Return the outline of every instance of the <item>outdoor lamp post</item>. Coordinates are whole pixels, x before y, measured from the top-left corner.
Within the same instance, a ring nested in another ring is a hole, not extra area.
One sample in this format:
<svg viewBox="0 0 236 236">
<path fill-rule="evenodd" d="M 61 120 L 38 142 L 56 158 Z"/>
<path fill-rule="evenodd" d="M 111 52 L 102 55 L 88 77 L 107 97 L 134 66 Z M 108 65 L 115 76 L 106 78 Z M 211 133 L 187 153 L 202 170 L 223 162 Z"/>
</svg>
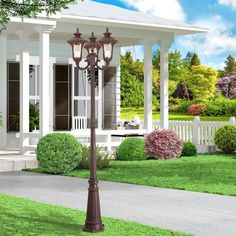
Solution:
<svg viewBox="0 0 236 236">
<path fill-rule="evenodd" d="M 89 232 L 100 232 L 104 230 L 104 225 L 102 224 L 100 208 L 99 193 L 97 176 L 96 153 L 96 135 L 95 130 L 96 126 L 95 113 L 95 68 L 102 70 L 107 68 L 112 59 L 114 45 L 118 42 L 113 38 L 111 37 L 111 33 L 107 30 L 104 34 L 104 36 L 101 40 L 97 41 L 93 32 L 88 41 L 82 38 L 78 28 L 76 33 L 74 33 L 74 38 L 68 41 L 72 48 L 72 55 L 78 69 L 83 70 L 90 69 L 91 81 L 91 114 L 90 121 L 91 137 L 90 160 L 90 174 L 88 194 L 87 210 L 87 214 L 85 224 L 83 230 Z M 80 65 L 83 55 L 83 49 L 86 49 L 87 53 L 86 60 L 85 59 L 86 65 L 82 67 Z M 103 59 L 105 62 L 105 66 L 100 66 L 99 63 L 101 61 L 99 58 L 99 52 L 101 48 L 103 52 Z"/>
</svg>

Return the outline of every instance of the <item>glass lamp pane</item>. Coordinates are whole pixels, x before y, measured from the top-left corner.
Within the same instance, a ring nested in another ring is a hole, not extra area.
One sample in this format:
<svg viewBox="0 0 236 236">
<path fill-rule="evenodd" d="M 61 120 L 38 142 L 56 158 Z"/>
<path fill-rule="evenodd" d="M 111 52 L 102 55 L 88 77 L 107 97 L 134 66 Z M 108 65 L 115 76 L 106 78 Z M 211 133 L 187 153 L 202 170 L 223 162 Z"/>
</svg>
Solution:
<svg viewBox="0 0 236 236">
<path fill-rule="evenodd" d="M 104 44 L 104 57 L 107 58 L 111 58 L 112 56 L 112 44 Z"/>
<path fill-rule="evenodd" d="M 74 58 L 81 58 L 81 51 L 82 53 L 81 48 L 81 44 L 76 45 L 75 43 L 74 48 Z"/>
</svg>

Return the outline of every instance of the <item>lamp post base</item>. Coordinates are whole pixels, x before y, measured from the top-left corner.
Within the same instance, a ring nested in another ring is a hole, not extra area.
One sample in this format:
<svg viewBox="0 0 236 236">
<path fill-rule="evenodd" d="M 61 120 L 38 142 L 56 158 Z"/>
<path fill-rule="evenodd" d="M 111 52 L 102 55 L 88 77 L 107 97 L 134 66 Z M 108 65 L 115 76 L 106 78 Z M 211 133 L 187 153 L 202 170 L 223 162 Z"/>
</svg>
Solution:
<svg viewBox="0 0 236 236">
<path fill-rule="evenodd" d="M 83 231 L 93 233 L 103 232 L 104 230 L 104 226 L 103 224 L 99 224 L 93 225 L 86 222 L 85 227 L 84 225 Z"/>
<path fill-rule="evenodd" d="M 93 233 L 100 232 L 104 231 L 104 226 L 102 223 L 100 210 L 99 191 L 98 185 L 98 181 L 94 180 L 95 179 L 90 179 L 89 181 L 88 198 L 87 211 L 87 215 L 85 223 L 83 230 L 87 232 L 91 232 Z"/>
</svg>

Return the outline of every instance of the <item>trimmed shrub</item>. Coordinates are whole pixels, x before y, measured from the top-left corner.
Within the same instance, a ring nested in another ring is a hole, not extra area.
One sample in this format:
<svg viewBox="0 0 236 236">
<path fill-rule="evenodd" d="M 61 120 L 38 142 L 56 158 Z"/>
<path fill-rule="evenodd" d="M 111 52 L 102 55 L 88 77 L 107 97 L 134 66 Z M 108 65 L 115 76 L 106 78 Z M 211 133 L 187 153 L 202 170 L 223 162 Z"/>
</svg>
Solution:
<svg viewBox="0 0 236 236">
<path fill-rule="evenodd" d="M 64 174 L 76 168 L 81 160 L 82 156 L 82 149 L 81 145 L 74 136 L 67 134 L 57 133 L 59 134 L 53 133 L 55 134 L 49 134 L 41 138 L 38 143 L 36 151 L 37 159 L 40 167 L 43 171 L 47 173 L 58 174 Z"/>
<path fill-rule="evenodd" d="M 193 105 L 189 106 L 188 111 L 188 113 L 194 116 L 197 116 L 203 114 L 206 109 L 205 105 L 201 104 L 195 104 L 197 105 Z"/>
<path fill-rule="evenodd" d="M 99 169 L 108 168 L 110 164 L 111 157 L 108 153 L 101 150 L 101 147 L 96 146 L 96 151 L 97 169 Z M 82 145 L 82 159 L 78 167 L 80 168 L 78 169 L 90 169 L 90 146 Z"/>
<path fill-rule="evenodd" d="M 217 94 L 215 98 L 210 100 L 205 103 L 206 109 L 204 113 L 204 115 L 209 116 L 236 116 L 236 100 L 232 100 L 224 98 L 222 95 Z"/>
<path fill-rule="evenodd" d="M 139 161 L 144 160 L 147 158 L 144 151 L 144 139 L 138 138 L 128 138 L 124 140 L 117 149 L 116 153 L 116 157 L 118 160 L 129 161 L 135 161 L 135 160 Z"/>
<path fill-rule="evenodd" d="M 179 100 L 175 100 L 178 101 L 177 104 L 174 104 L 172 105 L 170 110 L 174 112 L 181 113 L 187 113 L 188 111 L 189 106 L 193 104 L 193 101 L 183 99 L 181 100 L 177 99 Z"/>
<path fill-rule="evenodd" d="M 163 129 L 164 130 L 157 129 L 148 135 L 145 141 L 145 152 L 148 156 L 152 158 L 165 160 L 166 159 L 173 159 L 177 158 L 181 155 L 183 144 L 179 137 L 172 131 Z"/>
<path fill-rule="evenodd" d="M 222 150 L 224 153 L 228 154 L 232 153 L 236 151 L 236 126 L 229 125 L 225 125 L 217 130 L 215 134 L 215 143 L 218 149 Z"/>
<path fill-rule="evenodd" d="M 181 155 L 182 156 L 188 156 L 186 157 L 192 156 L 196 156 L 197 154 L 197 149 L 195 145 L 193 143 L 189 142 L 184 142 L 183 145 L 183 149 Z"/>
</svg>

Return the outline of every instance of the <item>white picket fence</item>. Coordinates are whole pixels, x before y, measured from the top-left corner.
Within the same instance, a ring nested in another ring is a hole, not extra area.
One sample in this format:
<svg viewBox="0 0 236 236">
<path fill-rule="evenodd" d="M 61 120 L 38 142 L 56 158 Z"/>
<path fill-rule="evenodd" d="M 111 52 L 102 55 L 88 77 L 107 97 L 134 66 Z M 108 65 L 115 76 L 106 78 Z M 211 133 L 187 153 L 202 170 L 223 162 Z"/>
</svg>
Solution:
<svg viewBox="0 0 236 236">
<path fill-rule="evenodd" d="M 173 130 L 182 140 L 186 142 L 188 141 L 192 142 L 197 146 L 198 150 L 198 152 L 204 153 L 205 152 L 211 152 L 216 150 L 214 139 L 215 133 L 218 128 L 227 124 L 236 125 L 236 121 L 235 117 L 231 117 L 228 122 L 208 122 L 202 121 L 201 122 L 200 117 L 194 117 L 196 118 L 192 121 L 169 121 L 169 129 Z M 159 128 L 160 125 L 160 121 L 153 121 L 153 129 L 158 128 Z"/>
<path fill-rule="evenodd" d="M 214 142 L 214 137 L 215 133 L 218 128 L 227 124 L 236 125 L 236 121 L 235 117 L 231 117 L 228 122 L 209 122 L 201 121 L 199 117 L 195 117 L 194 121 L 169 121 L 169 129 L 173 130 L 183 141 L 190 141 L 196 145 L 199 153 L 213 152 L 217 150 Z M 129 134 L 134 134 L 146 135 L 146 129 L 140 129 L 128 130 L 122 129 L 120 130 L 97 130 L 96 134 L 97 138 L 97 144 L 105 148 L 109 151 L 118 146 L 119 146 L 123 139 L 123 138 L 112 137 L 116 134 L 116 135 Z M 90 129 L 79 129 L 66 132 L 75 136 L 79 140 L 84 143 L 89 145 L 90 139 Z M 39 132 L 25 133 L 24 136 L 25 138 L 29 138 L 31 145 L 24 148 L 28 151 L 34 151 L 38 140 L 40 136 Z M 153 129 L 160 128 L 160 121 L 153 121 Z M 75 124 L 79 126 L 85 126 L 81 123 Z M 143 122 L 141 122 L 141 128 Z"/>
</svg>

